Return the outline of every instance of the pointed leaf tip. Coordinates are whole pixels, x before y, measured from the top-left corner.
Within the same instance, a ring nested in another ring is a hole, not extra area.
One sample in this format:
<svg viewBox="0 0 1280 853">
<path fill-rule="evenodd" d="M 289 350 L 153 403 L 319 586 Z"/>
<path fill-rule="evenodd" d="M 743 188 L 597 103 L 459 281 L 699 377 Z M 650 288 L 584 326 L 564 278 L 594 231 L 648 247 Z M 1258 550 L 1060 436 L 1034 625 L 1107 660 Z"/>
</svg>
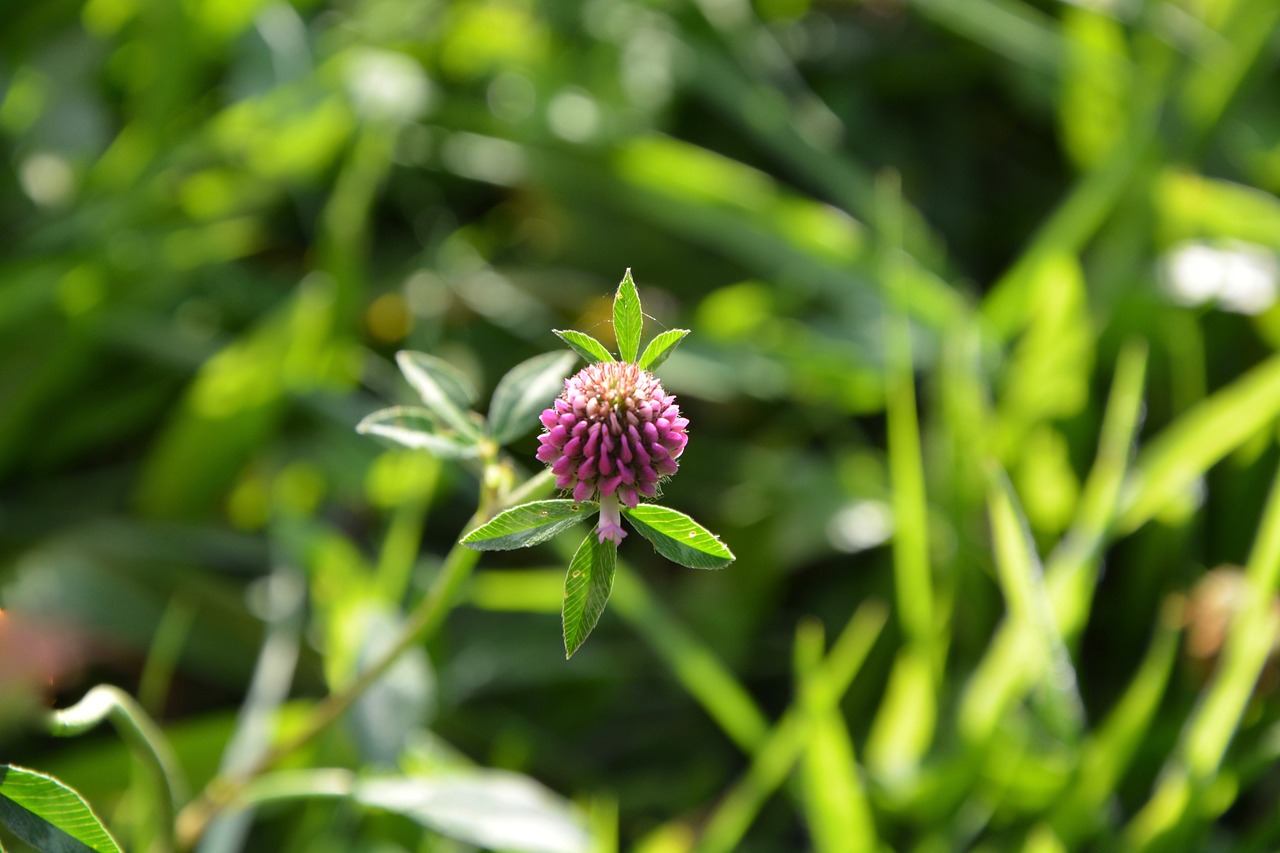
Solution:
<svg viewBox="0 0 1280 853">
<path fill-rule="evenodd" d="M 553 330 L 553 333 L 585 360 L 589 363 L 604 362 L 614 362 L 614 357 L 604 345 L 593 337 L 584 333 L 572 330 Z"/>
<path fill-rule="evenodd" d="M 479 449 L 471 435 L 460 434 L 437 424 L 430 411 L 421 407 L 401 406 L 376 411 L 366 416 L 355 428 L 360 434 L 377 436 L 405 447 L 425 450 L 437 457 L 445 459 L 462 458 L 473 458 L 479 455 Z"/>
<path fill-rule="evenodd" d="M 574 363 L 573 354 L 562 351 L 558 351 L 536 356 L 518 365 L 506 374 L 495 389 L 489 411 L 489 431 L 495 442 L 503 446 L 538 426 L 537 418 L 541 411 L 548 407 L 564 387 L 564 382 Z"/>
<path fill-rule="evenodd" d="M 679 344 L 691 331 L 684 329 L 675 329 L 661 333 L 651 341 L 640 358 L 638 365 L 643 370 L 653 371 L 664 362 L 674 351 Z"/>
<path fill-rule="evenodd" d="M 721 569 L 733 562 L 736 558 L 727 546 L 689 516 L 672 509 L 654 504 L 642 504 L 634 508 L 621 510 L 635 529 L 652 544 L 657 552 L 673 562 L 695 569 Z"/>
<path fill-rule="evenodd" d="M 438 358 L 425 353 L 404 350 L 397 353 L 396 360 L 406 379 L 419 395 L 426 407 L 434 417 L 460 433 L 476 436 L 479 431 L 469 412 L 469 408 L 478 398 L 478 392 L 467 376 L 450 364 Z"/>
<path fill-rule="evenodd" d="M 636 363 L 643 326 L 643 313 L 637 289 L 628 267 L 616 293 L 613 308 L 613 319 L 619 354 L 622 361 Z"/>
<path fill-rule="evenodd" d="M 586 501 L 578 503 L 565 498 L 525 503 L 503 511 L 487 523 L 475 529 L 460 540 L 461 544 L 476 550 L 488 551 L 517 549 L 545 542 L 557 534 L 591 517 L 598 508 L 595 503 Z"/>
</svg>

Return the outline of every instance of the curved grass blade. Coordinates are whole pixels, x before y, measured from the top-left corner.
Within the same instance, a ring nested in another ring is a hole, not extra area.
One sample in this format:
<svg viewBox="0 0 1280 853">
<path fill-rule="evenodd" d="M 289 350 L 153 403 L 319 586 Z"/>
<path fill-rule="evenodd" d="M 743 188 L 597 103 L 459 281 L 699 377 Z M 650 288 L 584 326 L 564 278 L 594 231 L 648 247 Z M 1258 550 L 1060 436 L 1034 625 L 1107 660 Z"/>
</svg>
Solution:
<svg viewBox="0 0 1280 853">
<path fill-rule="evenodd" d="M 50 853 L 120 853 L 120 848 L 84 800 L 72 789 L 52 777 L 11 765 L 2 765 L 0 769 L 0 821 L 16 836 L 36 849 Z"/>
<path fill-rule="evenodd" d="M 352 795 L 362 805 L 400 814 L 440 834 L 481 848 L 526 853 L 586 853 L 593 848 L 581 813 L 572 805 L 528 777 L 508 771 L 490 770 L 452 770 L 427 777 L 405 776 L 357 781 Z"/>
<path fill-rule="evenodd" d="M 425 405 L 436 418 L 461 433 L 474 435 L 479 431 L 467 413 L 478 398 L 478 393 L 469 379 L 456 368 L 441 359 L 424 353 L 405 350 L 397 353 L 396 360 L 406 379 L 418 393 Z"/>
<path fill-rule="evenodd" d="M 491 436 L 500 445 L 506 444 L 530 431 L 539 424 L 537 417 L 563 389 L 565 380 L 575 361 L 572 354 L 561 351 L 536 356 L 519 364 L 504 376 L 495 390 L 489 412 L 489 428 Z"/>
<path fill-rule="evenodd" d="M 652 504 L 643 504 L 634 508 L 623 509 L 623 513 L 639 533 L 651 543 L 659 554 L 686 567 L 698 569 L 721 569 L 733 562 L 736 556 L 716 537 L 688 516 L 675 510 Z"/>
<path fill-rule="evenodd" d="M 580 647 L 593 630 L 603 612 L 612 591 L 617 559 L 617 546 L 611 541 L 600 542 L 594 531 L 588 534 L 571 560 L 565 579 L 562 615 L 566 659 L 570 658 Z"/>
<path fill-rule="evenodd" d="M 470 435 L 461 435 L 438 427 L 427 408 L 400 406 L 377 411 L 363 418 L 356 428 L 358 433 L 378 436 L 409 448 L 423 449 L 440 458 L 475 458 L 480 451 Z"/>
<path fill-rule="evenodd" d="M 635 363 L 637 359 L 643 324 L 643 316 L 640 300 L 629 268 L 625 273 L 615 296 L 613 307 L 613 320 L 619 355 L 622 361 Z"/>
<path fill-rule="evenodd" d="M 598 508 L 594 502 L 585 501 L 580 504 L 566 498 L 525 503 L 506 510 L 462 539 L 461 543 L 473 549 L 482 551 L 509 550 L 531 546 L 546 541 L 562 531 L 591 517 Z"/>
<path fill-rule="evenodd" d="M 572 330 L 553 330 L 554 334 L 589 363 L 615 361 L 614 357 L 603 344 L 588 334 Z"/>
<path fill-rule="evenodd" d="M 676 347 L 691 331 L 684 329 L 675 329 L 661 333 L 648 344 L 637 365 L 642 369 L 652 371 L 662 364 L 674 351 Z"/>
</svg>

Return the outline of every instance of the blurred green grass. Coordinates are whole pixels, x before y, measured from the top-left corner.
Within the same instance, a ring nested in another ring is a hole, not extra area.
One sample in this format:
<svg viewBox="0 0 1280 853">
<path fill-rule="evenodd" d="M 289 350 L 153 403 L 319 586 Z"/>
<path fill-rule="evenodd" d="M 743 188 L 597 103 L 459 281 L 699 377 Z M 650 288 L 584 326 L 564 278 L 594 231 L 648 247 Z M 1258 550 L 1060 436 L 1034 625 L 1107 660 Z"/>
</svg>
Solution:
<svg viewBox="0 0 1280 853">
<path fill-rule="evenodd" d="M 613 606 L 569 665 L 560 658 L 561 542 L 524 555 L 487 555 L 441 633 L 402 670 L 406 694 L 377 701 L 294 759 L 294 767 L 424 774 L 470 764 L 525 772 L 581 804 L 599 850 L 1264 850 L 1276 847 L 1277 707 L 1268 692 L 1279 522 L 1271 498 L 1280 398 L 1278 43 L 1275 0 L 677 2 L 59 0 L 11 11 L 0 40 L 0 607 L 80 646 L 78 667 L 50 657 L 60 705 L 102 680 L 134 692 L 160 718 L 196 787 L 210 779 L 228 742 L 247 750 L 352 676 L 424 593 L 474 508 L 478 486 L 465 465 L 383 448 L 352 430 L 365 413 L 413 398 L 391 361 L 397 349 L 424 350 L 457 366 L 485 392 L 516 362 L 560 346 L 551 328 L 581 328 L 611 344 L 608 301 L 624 267 L 633 268 L 652 327 L 694 330 L 659 373 L 691 418 L 691 445 L 665 499 L 723 535 L 740 560 L 721 574 L 674 572 L 631 537 Z M 289 801 L 260 812 L 244 842 L 252 849 L 463 849 L 398 817 Z M 13 728 L 8 753 L 77 787 L 129 843 L 149 839 L 124 747 L 105 737 L 63 742 Z M 295 677 L 264 694 L 252 674 L 289 641 L 298 645 Z M 1209 607 L 1201 580 L 1216 566 L 1239 565 L 1235 595 Z M 1207 663 L 1183 641 L 1213 618 L 1226 624 Z M 532 437 L 511 446 L 517 474 L 534 471 Z M 302 611 L 279 603 L 290 583 L 306 588 Z M 233 716 L 250 695 L 262 716 Z"/>
</svg>

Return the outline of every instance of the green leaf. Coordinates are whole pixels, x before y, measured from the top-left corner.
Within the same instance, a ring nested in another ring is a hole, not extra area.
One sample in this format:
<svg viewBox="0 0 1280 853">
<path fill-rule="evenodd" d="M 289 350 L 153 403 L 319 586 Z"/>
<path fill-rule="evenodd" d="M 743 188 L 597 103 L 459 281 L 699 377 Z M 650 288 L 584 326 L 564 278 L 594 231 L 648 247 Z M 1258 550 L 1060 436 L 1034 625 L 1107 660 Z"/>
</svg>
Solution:
<svg viewBox="0 0 1280 853">
<path fill-rule="evenodd" d="M 361 804 L 399 814 L 448 837 L 486 849 L 535 853 L 585 853 L 592 848 L 582 817 L 572 805 L 528 777 L 507 771 L 487 770 L 458 770 L 425 777 L 403 777 L 363 780 L 356 783 L 353 793 L 354 799 Z"/>
<path fill-rule="evenodd" d="M 505 375 L 495 390 L 489 412 L 489 428 L 492 438 L 500 445 L 508 443 L 538 426 L 537 417 L 564 388 L 564 382 L 575 362 L 573 355 L 565 352 L 552 352 L 532 358 L 519 364 Z"/>
<path fill-rule="evenodd" d="M 52 777 L 11 765 L 1 765 L 0 770 L 0 820 L 15 836 L 44 853 L 120 853 L 120 848 L 84 800 L 73 790 Z"/>
<path fill-rule="evenodd" d="M 1119 516 L 1113 524 L 1119 533 L 1131 532 L 1189 493 L 1197 479 L 1220 460 L 1261 431 L 1269 429 L 1280 411 L 1280 356 L 1273 355 L 1190 408 L 1146 443 L 1138 455 L 1122 493 Z"/>
<path fill-rule="evenodd" d="M 591 336 L 581 332 L 570 330 L 552 330 L 557 336 L 589 363 L 602 362 L 614 362 L 613 356 L 604 345 Z"/>
<path fill-rule="evenodd" d="M 593 630 L 603 612 L 612 591 L 617 558 L 617 546 L 611 541 L 600 542 L 593 530 L 586 537 L 571 560 L 565 579 L 562 614 L 566 659 L 573 655 Z"/>
<path fill-rule="evenodd" d="M 643 317 L 640 299 L 629 268 L 625 273 L 615 296 L 613 307 L 613 320 L 619 355 L 622 361 L 634 363 L 637 359 L 643 324 Z"/>
<path fill-rule="evenodd" d="M 675 329 L 661 333 L 652 340 L 646 348 L 638 363 L 641 369 L 652 371 L 662 364 L 674 351 L 676 347 L 690 332 L 684 329 Z"/>
<path fill-rule="evenodd" d="M 508 550 L 531 546 L 546 541 L 562 531 L 590 517 L 597 509 L 597 504 L 589 501 L 578 503 L 565 499 L 528 502 L 505 510 L 484 525 L 474 530 L 461 540 L 462 544 L 481 551 Z"/>
<path fill-rule="evenodd" d="M 441 359 L 424 353 L 409 351 L 402 351 L 396 354 L 396 359 L 407 381 L 412 385 L 435 418 L 449 425 L 460 433 L 475 435 L 479 431 L 467 412 L 478 398 L 478 393 L 469 379 L 456 368 Z"/>
<path fill-rule="evenodd" d="M 441 428 L 433 419 L 430 411 L 425 408 L 402 406 L 380 410 L 365 417 L 356 427 L 357 432 L 381 437 L 410 448 L 423 449 L 440 458 L 475 458 L 479 451 L 472 436 L 459 434 L 450 430 Z"/>
<path fill-rule="evenodd" d="M 721 541 L 687 515 L 668 508 L 653 504 L 643 504 L 631 509 L 624 508 L 622 512 L 642 536 L 651 542 L 659 554 L 686 567 L 700 569 L 720 569 L 734 561 L 735 557 Z"/>
</svg>

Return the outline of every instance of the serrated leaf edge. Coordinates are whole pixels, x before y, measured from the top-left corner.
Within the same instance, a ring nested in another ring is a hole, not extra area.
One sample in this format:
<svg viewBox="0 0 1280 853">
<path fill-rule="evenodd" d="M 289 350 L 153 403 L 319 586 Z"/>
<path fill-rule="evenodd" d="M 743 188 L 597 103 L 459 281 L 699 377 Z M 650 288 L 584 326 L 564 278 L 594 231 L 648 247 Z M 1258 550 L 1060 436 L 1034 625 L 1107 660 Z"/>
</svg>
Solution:
<svg viewBox="0 0 1280 853">
<path fill-rule="evenodd" d="M 664 362 L 673 353 L 676 348 L 691 332 L 686 329 L 672 329 L 659 334 L 649 342 L 639 360 L 638 365 L 642 370 L 653 371 Z M 667 338 L 671 339 L 668 343 L 659 344 Z M 660 347 L 657 351 L 654 347 Z"/>
<path fill-rule="evenodd" d="M 612 362 L 616 360 L 604 344 L 588 334 L 574 330 L 553 330 L 553 334 L 589 363 Z M 577 336 L 600 348 L 598 353 L 589 346 L 567 336 Z"/>
<path fill-rule="evenodd" d="M 613 306 L 613 321 L 619 356 L 622 361 L 635 363 L 639 353 L 639 346 L 643 333 L 643 311 L 637 288 L 632 277 L 630 268 L 627 268 L 615 294 Z"/>
</svg>

